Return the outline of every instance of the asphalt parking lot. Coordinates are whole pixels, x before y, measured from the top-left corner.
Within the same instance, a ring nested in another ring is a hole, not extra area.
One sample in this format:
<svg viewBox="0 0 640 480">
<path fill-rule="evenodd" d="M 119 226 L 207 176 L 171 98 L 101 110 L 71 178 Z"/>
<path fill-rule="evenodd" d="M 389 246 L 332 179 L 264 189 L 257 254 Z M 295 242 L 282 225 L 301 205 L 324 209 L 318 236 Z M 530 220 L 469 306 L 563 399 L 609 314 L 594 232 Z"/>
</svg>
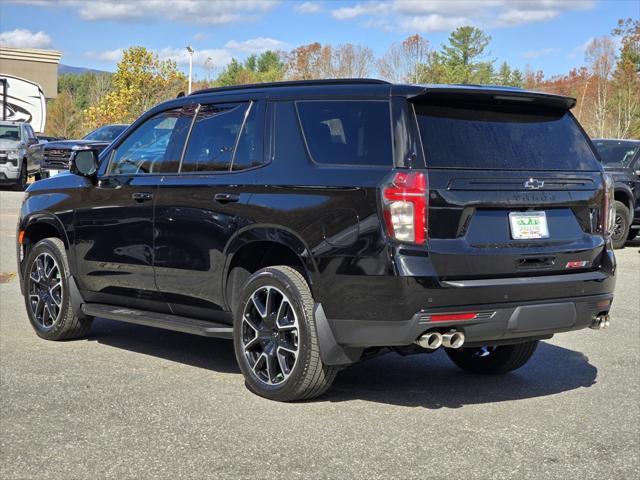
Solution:
<svg viewBox="0 0 640 480">
<path fill-rule="evenodd" d="M 229 342 L 97 319 L 87 340 L 54 343 L 38 339 L 28 322 L 15 273 L 15 225 L 22 194 L 0 190 L 0 477 L 4 479 L 157 478 L 462 478 L 497 479 L 508 478 L 619 479 L 638 478 L 640 447 L 640 241 L 617 252 L 619 271 L 611 328 L 603 332 L 587 330 L 563 334 L 541 344 L 530 363 L 516 372 L 499 377 L 478 377 L 458 371 L 442 352 L 405 358 L 391 354 L 358 364 L 340 373 L 332 389 L 324 397 L 305 403 L 281 404 L 261 399 L 246 391 Z"/>
</svg>

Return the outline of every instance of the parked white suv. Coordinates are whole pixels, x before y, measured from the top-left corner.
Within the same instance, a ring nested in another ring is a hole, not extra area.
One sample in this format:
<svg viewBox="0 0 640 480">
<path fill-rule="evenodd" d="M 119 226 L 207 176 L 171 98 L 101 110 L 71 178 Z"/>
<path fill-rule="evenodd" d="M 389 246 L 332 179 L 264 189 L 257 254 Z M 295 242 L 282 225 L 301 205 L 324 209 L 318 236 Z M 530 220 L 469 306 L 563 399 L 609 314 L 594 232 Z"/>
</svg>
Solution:
<svg viewBox="0 0 640 480">
<path fill-rule="evenodd" d="M 42 146 L 38 141 L 31 125 L 23 122 L 5 121 L 0 121 L 0 185 L 12 184 L 16 190 L 24 190 L 26 187 L 28 175 L 39 175 L 42 158 Z"/>
</svg>

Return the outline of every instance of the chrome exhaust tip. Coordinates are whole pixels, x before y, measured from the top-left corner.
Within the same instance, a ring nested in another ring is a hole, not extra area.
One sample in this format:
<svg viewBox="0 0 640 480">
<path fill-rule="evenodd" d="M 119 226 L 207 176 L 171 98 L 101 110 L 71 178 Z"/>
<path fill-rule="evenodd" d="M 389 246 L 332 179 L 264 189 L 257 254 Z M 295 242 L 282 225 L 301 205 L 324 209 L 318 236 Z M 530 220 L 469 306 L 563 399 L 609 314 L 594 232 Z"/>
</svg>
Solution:
<svg viewBox="0 0 640 480">
<path fill-rule="evenodd" d="M 610 325 L 610 318 L 609 314 L 600 314 L 593 320 L 589 328 L 596 330 L 602 330 L 608 328 Z"/>
<path fill-rule="evenodd" d="M 463 346 L 465 339 L 464 333 L 455 331 L 451 331 L 442 335 L 442 343 L 445 348 L 450 348 L 457 349 Z"/>
<path fill-rule="evenodd" d="M 443 338 L 441 334 L 437 332 L 428 332 L 421 335 L 415 342 L 418 345 L 426 349 L 433 350 L 439 348 L 442 344 Z"/>
</svg>

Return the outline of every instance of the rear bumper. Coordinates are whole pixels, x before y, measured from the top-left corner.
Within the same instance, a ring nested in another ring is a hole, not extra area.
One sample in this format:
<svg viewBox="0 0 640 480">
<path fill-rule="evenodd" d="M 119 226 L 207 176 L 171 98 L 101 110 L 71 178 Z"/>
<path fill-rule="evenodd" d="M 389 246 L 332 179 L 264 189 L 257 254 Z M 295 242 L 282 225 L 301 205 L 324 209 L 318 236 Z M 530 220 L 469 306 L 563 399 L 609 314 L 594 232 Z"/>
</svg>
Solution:
<svg viewBox="0 0 640 480">
<path fill-rule="evenodd" d="M 410 320 L 400 321 L 329 320 L 334 337 L 338 344 L 350 347 L 400 346 L 412 344 L 421 334 L 429 330 L 436 330 L 444 332 L 454 329 L 465 333 L 465 346 L 484 345 L 494 342 L 505 343 L 516 343 L 533 338 L 547 338 L 557 333 L 586 328 L 590 325 L 599 313 L 608 312 L 613 298 L 613 293 L 581 297 L 559 298 L 554 300 L 460 306 L 455 308 L 424 309 L 416 312 Z M 445 313 L 476 313 L 475 318 L 468 320 L 444 321 L 434 321 L 433 316 Z"/>
</svg>

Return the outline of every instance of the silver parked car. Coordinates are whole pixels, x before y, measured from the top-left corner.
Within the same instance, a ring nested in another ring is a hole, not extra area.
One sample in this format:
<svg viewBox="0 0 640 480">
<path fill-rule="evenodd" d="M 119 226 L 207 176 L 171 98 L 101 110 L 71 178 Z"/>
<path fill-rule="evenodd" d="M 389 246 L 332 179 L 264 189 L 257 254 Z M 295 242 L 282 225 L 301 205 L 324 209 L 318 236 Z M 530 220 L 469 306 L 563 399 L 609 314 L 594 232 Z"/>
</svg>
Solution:
<svg viewBox="0 0 640 480">
<path fill-rule="evenodd" d="M 42 144 L 40 144 L 30 124 L 22 122 L 6 121 L 0 121 L 0 185 L 12 185 L 17 190 L 22 190 L 26 188 L 28 175 L 39 175 L 43 152 Z"/>
</svg>

